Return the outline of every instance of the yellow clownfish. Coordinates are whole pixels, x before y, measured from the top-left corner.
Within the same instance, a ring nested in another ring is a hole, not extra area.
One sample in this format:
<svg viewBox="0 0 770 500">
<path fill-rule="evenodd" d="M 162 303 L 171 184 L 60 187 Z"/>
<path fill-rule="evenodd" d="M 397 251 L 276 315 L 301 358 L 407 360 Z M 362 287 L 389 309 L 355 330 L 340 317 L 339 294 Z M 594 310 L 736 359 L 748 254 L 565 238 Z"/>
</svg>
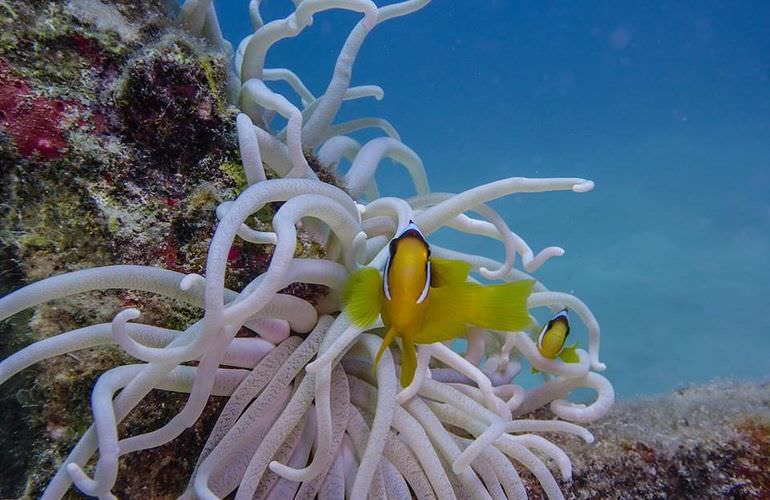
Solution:
<svg viewBox="0 0 770 500">
<path fill-rule="evenodd" d="M 566 340 L 570 332 L 568 313 L 566 308 L 560 311 L 549 320 L 543 328 L 538 337 L 537 342 L 537 346 L 540 353 L 543 357 L 551 359 L 559 358 L 566 362 L 574 363 L 580 360 L 575 352 L 576 344 L 565 346 Z"/>
<path fill-rule="evenodd" d="M 412 381 L 416 367 L 415 344 L 427 344 L 446 341 L 465 334 L 469 325 L 504 331 L 522 330 L 530 326 L 531 321 L 526 304 L 535 282 L 528 280 L 486 286 L 466 281 L 471 267 L 467 262 L 431 257 L 430 246 L 417 226 L 411 220 L 408 226 L 390 242 L 388 259 L 382 275 L 375 268 L 362 268 L 352 274 L 344 289 L 342 299 L 345 310 L 354 325 L 364 328 L 372 325 L 380 314 L 386 329 L 384 340 L 375 359 L 375 368 L 385 349 L 399 336 L 402 342 L 401 384 L 405 387 Z"/>
</svg>

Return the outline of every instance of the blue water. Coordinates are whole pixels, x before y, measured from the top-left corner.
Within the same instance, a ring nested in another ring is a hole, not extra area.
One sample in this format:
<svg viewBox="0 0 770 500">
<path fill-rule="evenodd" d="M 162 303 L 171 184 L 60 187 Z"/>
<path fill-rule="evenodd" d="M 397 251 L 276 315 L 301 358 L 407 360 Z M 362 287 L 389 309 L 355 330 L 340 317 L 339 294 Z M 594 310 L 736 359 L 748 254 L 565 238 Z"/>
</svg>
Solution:
<svg viewBox="0 0 770 500">
<path fill-rule="evenodd" d="M 416 14 L 388 21 L 370 34 L 354 68 L 353 84 L 380 84 L 385 90 L 385 101 L 346 103 L 339 119 L 380 115 L 395 124 L 405 142 L 423 157 L 433 190 L 456 192 L 506 176 L 574 176 L 595 179 L 597 187 L 591 194 L 553 193 L 513 196 L 492 204 L 535 250 L 556 244 L 568 250 L 566 256 L 549 262 L 537 275 L 551 289 L 575 293 L 592 308 L 602 326 L 602 359 L 620 397 L 657 392 L 718 377 L 763 378 L 770 374 L 770 263 L 770 2 L 691 1 L 687 2 L 549 2 L 536 6 L 504 1 L 436 1 Z M 317 15 L 314 25 L 296 39 L 282 41 L 269 53 L 268 67 L 286 66 L 297 72 L 316 95 L 320 95 L 328 82 L 339 48 L 359 15 L 333 12 Z M 217 2 L 225 33 L 236 44 L 250 29 L 244 2 Z M 434 241 L 459 249 L 501 257 L 500 243 L 443 232 Z M 382 193 L 408 195 L 406 175 L 401 167 L 385 162 L 378 177 Z M 266 20 L 289 14 L 290 1 L 265 1 L 262 10 Z M 583 347 L 586 333 L 577 329 Z"/>
</svg>

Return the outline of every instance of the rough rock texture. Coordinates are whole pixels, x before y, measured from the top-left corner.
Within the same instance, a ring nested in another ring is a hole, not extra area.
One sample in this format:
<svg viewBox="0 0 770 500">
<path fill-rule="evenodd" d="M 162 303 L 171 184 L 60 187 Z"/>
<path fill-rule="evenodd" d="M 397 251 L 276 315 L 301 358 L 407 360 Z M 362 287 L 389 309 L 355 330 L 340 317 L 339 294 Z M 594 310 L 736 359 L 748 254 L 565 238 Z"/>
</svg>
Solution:
<svg viewBox="0 0 770 500">
<path fill-rule="evenodd" d="M 226 92 L 229 60 L 176 28 L 172 11 L 177 2 L 110 0 L 33 1 L 0 1 L 0 276 L 0 296 L 39 279 L 73 270 L 115 264 L 152 265 L 183 272 L 203 272 L 208 247 L 216 221 L 215 208 L 220 201 L 234 199 L 245 185 L 235 134 L 235 108 L 229 104 Z M 102 347 L 59 357 L 22 372 L 0 388 L 0 497 L 36 496 L 90 422 L 89 395 L 97 376 L 127 359 L 118 348 Z M 108 321 L 123 307 L 139 306 L 143 322 L 180 329 L 202 313 L 191 306 L 135 291 L 92 292 L 47 304 L 0 324 L 0 358 L 33 341 L 79 327 Z M 142 474 L 122 474 L 118 488 L 129 496 L 150 491 L 154 497 L 178 493 L 192 466 L 205 429 L 220 407 L 214 401 L 202 421 L 171 446 L 126 458 L 121 465 Z M 236 290 L 268 267 L 272 247 L 237 243 L 231 254 L 227 285 Z M 128 424 L 136 432 L 159 427 L 184 401 L 183 395 L 154 395 Z M 268 206 L 248 223 L 265 231 L 276 206 Z M 312 300 L 325 291 L 322 286 L 288 290 Z M 298 247 L 298 254 L 319 256 L 319 247 L 308 241 Z M 177 478 L 147 484 L 157 477 Z"/>
<path fill-rule="evenodd" d="M 592 499 L 600 498 L 629 499 L 689 498 L 706 499 L 728 498 L 741 499 L 770 499 L 770 383 L 763 384 L 715 382 L 710 384 L 685 388 L 666 395 L 618 403 L 607 417 L 588 426 L 596 438 L 595 444 L 584 444 L 576 438 L 550 435 L 573 460 L 573 482 L 561 484 L 567 498 Z M 532 498 L 542 497 L 542 492 L 530 481 Z"/>
</svg>

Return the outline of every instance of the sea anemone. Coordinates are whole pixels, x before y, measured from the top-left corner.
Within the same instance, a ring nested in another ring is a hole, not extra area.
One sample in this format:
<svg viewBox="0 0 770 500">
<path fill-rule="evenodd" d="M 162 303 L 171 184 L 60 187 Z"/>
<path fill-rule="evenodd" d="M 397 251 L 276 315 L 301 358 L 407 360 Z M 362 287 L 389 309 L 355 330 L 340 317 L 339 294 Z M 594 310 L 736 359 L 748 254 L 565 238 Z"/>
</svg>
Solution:
<svg viewBox="0 0 770 500">
<path fill-rule="evenodd" d="M 571 309 L 588 330 L 587 351 L 578 348 L 574 364 L 542 357 L 530 332 L 502 332 L 471 328 L 464 356 L 442 343 L 419 346 L 417 371 L 412 383 L 403 389 L 398 382 L 399 349 L 386 350 L 374 375 L 372 361 L 382 341 L 379 326 L 364 330 L 353 325 L 340 305 L 340 293 L 350 273 L 363 266 L 383 269 L 389 241 L 412 220 L 428 235 L 443 227 L 502 241 L 505 249 L 505 262 L 431 245 L 436 256 L 467 261 L 480 279 L 508 281 L 525 279 L 564 250 L 553 246 L 536 253 L 485 203 L 510 194 L 565 190 L 583 194 L 593 188 L 592 181 L 579 178 L 506 178 L 455 194 L 430 192 L 422 162 L 385 120 L 369 118 L 334 124 L 343 100 L 384 95 L 377 86 L 350 87 L 352 66 L 368 32 L 378 24 L 424 7 L 428 0 L 410 0 L 378 8 L 371 0 L 301 0 L 287 18 L 263 23 L 258 0 L 251 0 L 249 9 L 255 32 L 243 41 L 234 55 L 235 73 L 230 75 L 233 101 L 238 103 L 237 132 L 247 188 L 234 200 L 221 204 L 203 276 L 143 266 L 117 265 L 67 273 L 31 284 L 0 299 L 0 320 L 44 302 L 90 290 L 125 289 L 148 291 L 204 308 L 204 316 L 181 331 L 140 323 L 140 309 L 124 309 L 109 323 L 90 326 L 38 341 L 0 362 L 0 383 L 41 360 L 97 345 L 116 344 L 138 361 L 106 371 L 98 380 L 91 395 L 93 422 L 49 484 L 42 498 L 61 498 L 73 482 L 84 494 L 113 499 L 119 456 L 168 443 L 197 421 L 211 395 L 229 397 L 204 447 L 183 497 L 220 498 L 235 493 L 235 498 L 410 498 L 525 498 L 527 493 L 518 471 L 531 471 L 549 498 L 563 498 L 557 482 L 546 463 L 550 458 L 565 481 L 571 479 L 571 461 L 559 447 L 536 433 L 568 433 L 592 442 L 592 434 L 576 423 L 588 423 L 606 414 L 615 397 L 610 382 L 598 373 L 606 367 L 599 361 L 600 327 L 588 307 L 571 294 L 549 291 L 538 281 L 527 305 L 531 308 Z M 264 67 L 266 53 L 276 41 L 299 34 L 318 12 L 339 7 L 364 14 L 344 43 L 327 90 L 317 99 L 290 69 Z M 190 393 L 186 405 L 169 422 L 143 435 L 119 436 L 118 425 L 153 389 Z M 252 245 L 274 245 L 269 268 L 238 292 L 225 288 L 228 259 L 236 237 Z M 188 0 L 181 9 L 180 22 L 188 31 L 224 51 L 233 51 L 222 35 L 211 0 Z M 417 192 L 413 198 L 380 197 L 373 175 L 385 156 L 406 166 Z M 331 292 L 316 305 L 281 292 L 292 283 L 325 285 Z M 326 258 L 295 258 L 299 225 L 324 246 Z M 267 204 L 281 201 L 268 232 L 247 226 L 248 218 Z M 543 374 L 543 383 L 528 390 L 515 382 L 522 357 Z M 343 157 L 352 163 L 339 187 L 320 180 L 312 162 L 333 173 Z M 388 135 L 362 145 L 346 135 L 367 127 L 382 128 Z M 300 108 L 266 84 L 271 80 L 284 80 L 299 94 Z M 598 392 L 595 401 L 585 406 L 566 399 L 575 389 L 588 387 Z M 527 414 L 548 405 L 557 419 L 534 419 Z M 286 129 L 274 133 L 269 127 L 276 112 L 286 119 Z M 98 450 L 98 459 L 91 478 L 83 469 Z M 244 326 L 256 335 L 235 337 Z"/>
</svg>

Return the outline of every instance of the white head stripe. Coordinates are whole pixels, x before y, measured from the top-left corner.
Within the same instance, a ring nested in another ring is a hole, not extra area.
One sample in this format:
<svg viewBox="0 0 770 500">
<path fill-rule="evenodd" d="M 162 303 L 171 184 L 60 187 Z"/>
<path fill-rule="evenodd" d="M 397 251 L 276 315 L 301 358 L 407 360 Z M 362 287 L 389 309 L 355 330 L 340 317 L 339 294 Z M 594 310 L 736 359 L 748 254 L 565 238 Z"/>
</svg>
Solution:
<svg viewBox="0 0 770 500">
<path fill-rule="evenodd" d="M 430 286 L 431 278 L 431 273 L 430 258 L 428 258 L 426 262 L 426 279 L 423 290 L 417 300 L 417 304 L 421 304 L 426 298 L 428 294 Z"/>
<path fill-rule="evenodd" d="M 391 263 L 391 256 L 389 255 L 385 266 L 383 276 L 384 274 L 383 285 L 384 293 L 387 300 L 391 301 L 391 295 L 389 289 L 389 285 L 388 278 L 389 270 Z"/>
</svg>

